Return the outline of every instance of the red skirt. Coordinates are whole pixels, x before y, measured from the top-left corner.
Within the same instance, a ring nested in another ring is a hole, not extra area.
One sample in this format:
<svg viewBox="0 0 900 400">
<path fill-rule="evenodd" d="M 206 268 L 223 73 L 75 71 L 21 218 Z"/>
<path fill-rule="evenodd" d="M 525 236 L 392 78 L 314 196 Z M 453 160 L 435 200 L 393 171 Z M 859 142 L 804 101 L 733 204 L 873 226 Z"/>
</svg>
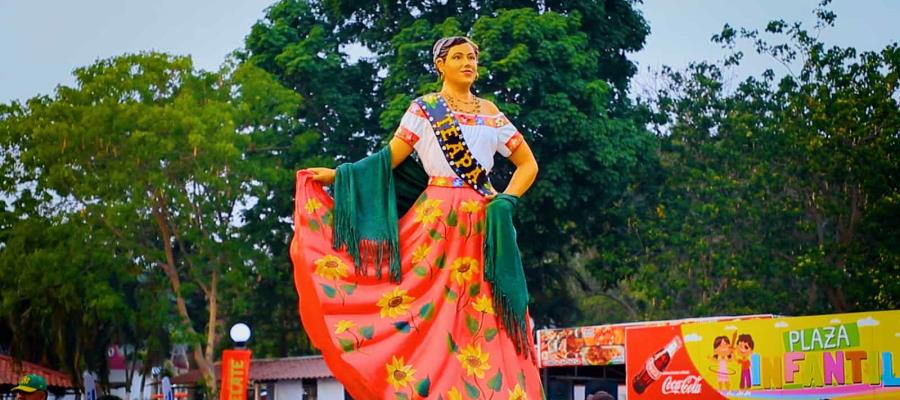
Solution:
<svg viewBox="0 0 900 400">
<path fill-rule="evenodd" d="M 453 187 L 451 178 L 434 178 L 415 204 L 399 221 L 402 280 L 398 283 L 390 282 L 387 266 L 382 267 L 382 279 L 376 279 L 371 267 L 368 277 L 355 275 L 352 259 L 345 251 L 331 248 L 333 200 L 307 171 L 297 173 L 294 220 L 295 234 L 290 249 L 303 326 L 335 376 L 354 399 L 543 399 L 542 389 L 534 355 L 518 354 L 493 307 L 490 284 L 483 277 L 483 245 L 486 199 L 469 187 Z M 533 338 L 529 322 L 529 342 Z"/>
</svg>

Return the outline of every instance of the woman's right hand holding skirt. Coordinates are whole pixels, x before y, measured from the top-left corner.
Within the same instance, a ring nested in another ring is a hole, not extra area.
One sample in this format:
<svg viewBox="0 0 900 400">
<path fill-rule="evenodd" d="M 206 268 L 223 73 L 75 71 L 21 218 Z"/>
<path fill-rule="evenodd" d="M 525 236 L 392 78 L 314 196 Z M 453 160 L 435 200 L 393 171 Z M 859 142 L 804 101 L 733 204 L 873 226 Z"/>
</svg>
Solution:
<svg viewBox="0 0 900 400">
<path fill-rule="evenodd" d="M 330 185 L 335 182 L 336 170 L 331 168 L 314 167 L 305 169 L 313 174 L 312 178 L 317 182 L 321 183 L 324 185 Z"/>
</svg>

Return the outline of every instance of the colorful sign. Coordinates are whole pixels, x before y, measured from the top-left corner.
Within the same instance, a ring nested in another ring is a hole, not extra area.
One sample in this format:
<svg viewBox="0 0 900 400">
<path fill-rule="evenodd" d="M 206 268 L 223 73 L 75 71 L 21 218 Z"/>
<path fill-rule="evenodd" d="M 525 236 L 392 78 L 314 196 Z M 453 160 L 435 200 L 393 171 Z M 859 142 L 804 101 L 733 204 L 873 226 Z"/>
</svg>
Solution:
<svg viewBox="0 0 900 400">
<path fill-rule="evenodd" d="M 251 354 L 251 350 L 242 349 L 237 350 L 224 350 L 222 358 L 222 370 L 221 393 L 220 400 L 246 400 L 249 378 Z"/>
<path fill-rule="evenodd" d="M 627 353 L 626 372 L 629 399 L 660 399 L 683 398 L 708 399 L 741 399 L 754 398 L 777 399 L 851 399 L 900 398 L 900 322 L 900 310 L 818 316 L 689 323 L 673 326 L 630 328 L 626 330 Z"/>
<path fill-rule="evenodd" d="M 540 367 L 565 366 L 604 365 L 620 365 L 624 363 L 625 347 L 625 326 L 606 325 L 599 326 L 559 329 L 547 329 L 538 331 L 538 337 L 540 360 Z"/>
</svg>

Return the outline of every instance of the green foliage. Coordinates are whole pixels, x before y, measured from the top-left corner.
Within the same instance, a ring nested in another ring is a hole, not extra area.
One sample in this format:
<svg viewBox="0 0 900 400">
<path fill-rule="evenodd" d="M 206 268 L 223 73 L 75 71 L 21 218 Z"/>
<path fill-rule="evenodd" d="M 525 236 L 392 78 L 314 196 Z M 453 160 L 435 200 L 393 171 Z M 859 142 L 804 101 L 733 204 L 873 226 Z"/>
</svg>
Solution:
<svg viewBox="0 0 900 400">
<path fill-rule="evenodd" d="M 49 360 L 73 377 L 79 376 L 84 365 L 102 373 L 106 370 L 105 349 L 117 336 L 117 324 L 125 325 L 133 317 L 136 310 L 130 307 L 128 298 L 136 283 L 128 271 L 110 268 L 110 257 L 103 253 L 84 253 L 83 248 L 102 245 L 82 231 L 79 221 L 57 222 L 33 216 L 16 220 L 11 226 L 5 226 L 0 241 L 4 244 L 0 253 L 0 318 L 9 335 L 8 340 L 12 354 L 20 358 L 30 360 Z"/>
<path fill-rule="evenodd" d="M 600 58 L 601 50 L 591 47 L 590 34 L 584 31 L 582 18 L 577 12 L 567 16 L 550 12 L 539 14 L 529 9 L 500 11 L 495 18 L 480 18 L 473 28 L 473 36 L 484 49 L 481 61 L 489 77 L 480 85 L 526 136 L 539 162 L 541 172 L 535 186 L 523 199 L 517 212 L 517 228 L 533 300 L 532 309 L 540 322 L 573 323 L 579 314 L 571 312 L 573 300 L 566 289 L 572 259 L 581 252 L 600 247 L 609 260 L 627 260 L 635 244 L 634 237 L 623 223 L 631 211 L 625 204 L 641 208 L 640 182 L 653 175 L 656 164 L 653 138 L 631 117 L 616 117 L 608 111 L 614 108 L 613 93 L 606 80 L 593 69 Z M 597 276 L 621 274 L 624 263 L 597 268 Z M 502 168 L 496 172 L 501 176 L 506 172 Z"/>
<path fill-rule="evenodd" d="M 254 272 L 252 266 L 264 259 L 240 230 L 239 206 L 248 203 L 257 184 L 253 175 L 261 168 L 245 157 L 245 149 L 252 148 L 251 132 L 263 136 L 267 128 L 297 107 L 297 95 L 279 86 L 264 72 L 250 65 L 230 66 L 218 73 L 194 71 L 189 58 L 149 53 L 111 58 L 76 70 L 76 87 L 59 87 L 55 96 L 34 97 L 24 106 L 17 103 L 4 107 L 0 123 L 0 147 L 5 148 L 0 164 L 9 180 L 3 191 L 16 196 L 18 188 L 31 186 L 33 194 L 21 197 L 31 208 L 19 211 L 24 218 L 46 217 L 52 225 L 79 223 L 72 230 L 91 239 L 89 247 L 106 256 L 104 266 L 114 271 L 130 271 L 131 277 L 147 275 L 150 280 L 162 279 L 168 286 L 150 295 L 158 301 L 172 299 L 179 323 L 165 327 L 175 340 L 193 345 L 195 360 L 211 372 L 214 351 L 223 327 L 219 312 L 240 313 Z M 103 297 L 104 289 L 120 295 L 125 288 L 101 285 L 86 300 L 107 308 L 116 296 Z M 45 250 L 63 256 L 50 242 Z M 17 254 L 5 247 L 4 256 Z M 147 316 L 146 321 L 168 323 Z M 133 336 L 147 329 L 131 330 Z M 75 262 L 69 269 L 87 264 Z M 135 328 L 134 322 L 123 326 Z"/>
<path fill-rule="evenodd" d="M 757 31 L 727 27 L 713 39 L 730 48 L 740 39 L 754 40 L 759 51 L 787 65 L 800 64 L 802 68 L 777 80 L 771 70 L 742 82 L 732 91 L 727 91 L 720 67 L 704 63 L 694 64 L 686 72 L 664 71 L 669 83 L 657 98 L 661 156 L 666 175 L 656 214 L 641 221 L 641 230 L 648 243 L 641 267 L 628 284 L 649 318 L 763 312 L 783 314 L 804 314 L 896 308 L 900 300 L 898 242 L 896 177 L 900 109 L 898 99 L 900 51 L 895 43 L 878 52 L 857 53 L 854 48 L 828 47 L 800 25 L 774 21 L 765 29 L 774 39 L 765 39 Z M 819 30 L 831 24 L 835 17 L 822 6 L 817 10 Z M 739 63 L 740 55 L 735 52 L 726 62 Z"/>
</svg>

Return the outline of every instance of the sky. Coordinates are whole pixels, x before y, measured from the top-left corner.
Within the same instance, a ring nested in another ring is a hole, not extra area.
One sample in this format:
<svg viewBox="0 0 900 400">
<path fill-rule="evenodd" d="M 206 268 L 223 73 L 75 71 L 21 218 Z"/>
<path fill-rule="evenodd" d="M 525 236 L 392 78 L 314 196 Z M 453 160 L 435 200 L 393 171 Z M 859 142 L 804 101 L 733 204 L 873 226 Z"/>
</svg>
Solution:
<svg viewBox="0 0 900 400">
<path fill-rule="evenodd" d="M 664 64 L 679 69 L 687 67 L 691 61 L 711 61 L 722 60 L 729 52 L 709 40 L 715 34 L 720 33 L 726 23 L 736 28 L 745 27 L 762 31 L 769 21 L 780 19 L 788 22 L 801 21 L 808 30 L 814 30 L 815 18 L 813 12 L 820 0 L 676 0 L 646 0 L 637 6 L 649 24 L 651 32 L 643 49 L 629 57 L 638 64 L 638 72 L 631 82 L 633 95 L 653 89 L 655 82 L 650 71 L 658 71 Z M 900 0 L 836 0 L 827 7 L 837 15 L 835 25 L 822 31 L 819 37 L 828 45 L 851 46 L 860 51 L 878 51 L 892 43 L 900 42 L 900 25 L 896 22 L 900 16 Z M 756 55 L 748 41 L 738 48 L 743 51 L 744 57 L 740 66 L 725 73 L 735 83 L 751 75 L 757 76 L 770 67 L 779 76 L 788 72 L 782 65 L 770 57 Z"/>
<path fill-rule="evenodd" d="M 0 102 L 23 100 L 41 94 L 53 94 L 56 85 L 74 85 L 72 70 L 120 54 L 154 50 L 192 56 L 196 68 L 216 70 L 230 53 L 241 46 L 252 25 L 264 16 L 264 10 L 275 0 L 159 0 L 149 1 L 127 0 L 0 0 Z M 639 72 L 632 81 L 632 91 L 637 94 L 652 88 L 655 82 L 652 73 L 664 65 L 683 69 L 692 60 L 719 60 L 727 53 L 709 40 L 726 22 L 736 27 L 763 28 L 769 20 L 804 21 L 811 29 L 817 0 L 758 0 L 754 1 L 686 0 L 647 0 L 637 6 L 649 23 L 651 31 L 644 48 L 629 57 L 638 63 Z M 825 31 L 820 37 L 830 44 L 855 47 L 860 50 L 878 50 L 890 43 L 900 41 L 900 0 L 838 0 L 829 7 L 838 15 L 836 26 Z M 741 67 L 730 72 L 737 78 L 760 74 L 766 67 L 785 72 L 775 61 L 764 57 L 747 56 Z"/>
</svg>

